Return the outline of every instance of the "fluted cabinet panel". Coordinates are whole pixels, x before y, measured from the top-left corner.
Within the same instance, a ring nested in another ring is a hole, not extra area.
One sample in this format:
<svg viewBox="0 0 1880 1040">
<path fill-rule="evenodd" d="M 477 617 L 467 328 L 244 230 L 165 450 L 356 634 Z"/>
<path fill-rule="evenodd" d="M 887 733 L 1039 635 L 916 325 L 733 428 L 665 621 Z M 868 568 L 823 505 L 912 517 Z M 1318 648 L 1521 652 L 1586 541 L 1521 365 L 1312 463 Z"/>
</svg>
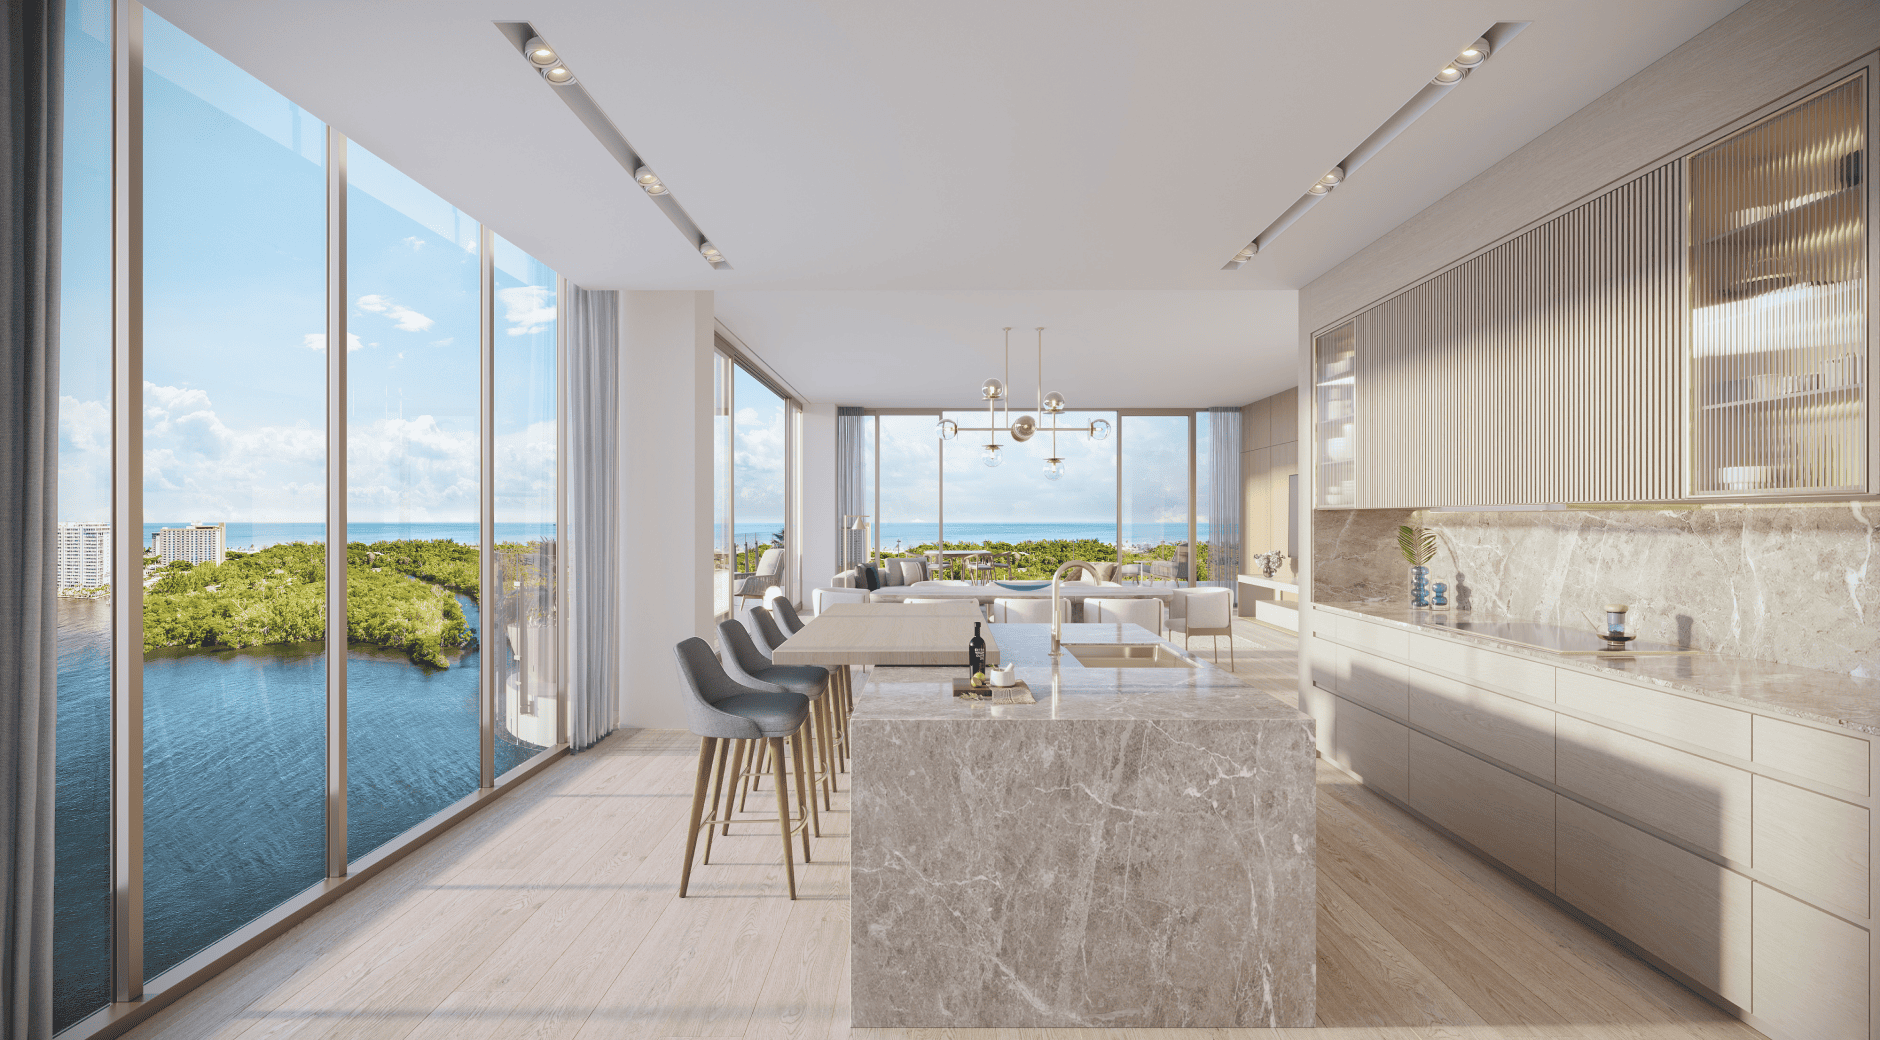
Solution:
<svg viewBox="0 0 1880 1040">
<path fill-rule="evenodd" d="M 1321 438 L 1343 435 L 1336 447 L 1352 455 L 1351 488 L 1321 492 L 1320 506 L 1392 507 L 1667 501 L 1678 494 L 1681 186 L 1676 163 L 1649 172 L 1380 303 L 1318 338 L 1320 374 L 1348 372 L 1336 358 L 1350 357 L 1352 422 L 1345 424 L 1328 379 L 1320 379 Z M 1331 458 L 1329 439 L 1321 443 L 1321 459 Z"/>
</svg>

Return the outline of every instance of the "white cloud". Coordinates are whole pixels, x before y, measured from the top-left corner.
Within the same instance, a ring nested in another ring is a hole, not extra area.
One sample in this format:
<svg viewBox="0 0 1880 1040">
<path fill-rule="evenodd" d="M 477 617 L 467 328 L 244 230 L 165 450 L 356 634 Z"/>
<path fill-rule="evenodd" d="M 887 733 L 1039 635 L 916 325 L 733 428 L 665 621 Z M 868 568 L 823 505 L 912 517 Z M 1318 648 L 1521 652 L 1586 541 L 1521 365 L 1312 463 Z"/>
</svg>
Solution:
<svg viewBox="0 0 1880 1040">
<path fill-rule="evenodd" d="M 431 341 L 431 345 L 443 347 L 452 345 L 454 342 L 454 337 L 447 337 L 437 340 Z"/>
<path fill-rule="evenodd" d="M 325 454 L 325 432 L 305 424 L 232 428 L 218 416 L 208 395 L 199 389 L 145 383 L 145 469 L 146 513 L 157 517 L 237 520 L 254 519 L 313 521 L 321 519 Z"/>
<path fill-rule="evenodd" d="M 522 336 L 539 332 L 556 319 L 556 306 L 551 302 L 554 290 L 543 286 L 524 286 L 501 289 L 496 293 L 506 308 L 505 317 L 511 327 L 506 332 L 512 336 Z"/>
<path fill-rule="evenodd" d="M 425 246 L 426 242 L 422 239 L 415 236 L 409 236 L 401 240 L 401 243 L 416 251 L 420 250 Z"/>
<path fill-rule="evenodd" d="M 434 320 L 416 311 L 398 304 L 383 296 L 377 295 L 365 295 L 358 298 L 358 305 L 362 310 L 372 313 L 383 314 L 392 319 L 396 328 L 404 331 L 419 332 L 428 330 L 435 324 Z"/>
<path fill-rule="evenodd" d="M 327 338 L 324 333 L 310 333 L 303 335 L 301 346 L 317 352 L 324 352 Z M 348 333 L 348 353 L 363 349 L 364 344 L 356 334 Z"/>
</svg>

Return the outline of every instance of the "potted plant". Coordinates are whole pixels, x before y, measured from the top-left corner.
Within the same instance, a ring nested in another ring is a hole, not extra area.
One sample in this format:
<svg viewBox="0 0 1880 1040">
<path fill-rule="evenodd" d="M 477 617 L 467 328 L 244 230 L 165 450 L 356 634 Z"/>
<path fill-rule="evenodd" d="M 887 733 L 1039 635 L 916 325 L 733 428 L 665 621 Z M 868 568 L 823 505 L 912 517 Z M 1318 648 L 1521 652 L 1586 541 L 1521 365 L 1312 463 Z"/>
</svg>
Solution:
<svg viewBox="0 0 1880 1040">
<path fill-rule="evenodd" d="M 1437 547 L 1436 535 L 1419 525 L 1400 525 L 1398 532 L 1398 544 L 1400 552 L 1409 565 L 1411 604 L 1412 608 L 1427 608 L 1429 604 L 1428 563 L 1434 557 Z"/>
</svg>

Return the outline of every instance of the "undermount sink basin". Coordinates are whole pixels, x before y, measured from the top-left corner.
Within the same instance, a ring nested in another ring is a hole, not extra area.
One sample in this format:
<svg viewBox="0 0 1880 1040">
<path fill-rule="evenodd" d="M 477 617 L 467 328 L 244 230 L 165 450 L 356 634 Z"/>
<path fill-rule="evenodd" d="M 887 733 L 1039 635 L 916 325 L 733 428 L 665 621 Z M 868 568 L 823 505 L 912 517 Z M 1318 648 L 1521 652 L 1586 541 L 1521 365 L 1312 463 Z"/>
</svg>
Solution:
<svg viewBox="0 0 1880 1040">
<path fill-rule="evenodd" d="M 1064 643 L 1061 648 L 1086 667 L 1093 668 L 1194 668 L 1193 662 L 1181 656 L 1171 648 L 1159 643 L 1133 644 L 1078 644 Z"/>
</svg>

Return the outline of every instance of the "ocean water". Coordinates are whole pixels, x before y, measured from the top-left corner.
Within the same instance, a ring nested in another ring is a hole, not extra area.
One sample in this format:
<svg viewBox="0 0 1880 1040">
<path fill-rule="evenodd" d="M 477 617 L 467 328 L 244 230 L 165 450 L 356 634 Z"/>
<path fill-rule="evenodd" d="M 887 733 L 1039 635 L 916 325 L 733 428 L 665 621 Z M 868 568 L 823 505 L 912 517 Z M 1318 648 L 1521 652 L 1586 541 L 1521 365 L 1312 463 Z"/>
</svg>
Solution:
<svg viewBox="0 0 1880 1040">
<path fill-rule="evenodd" d="M 317 642 L 226 651 L 165 649 L 147 654 L 143 671 L 145 718 L 145 964 L 151 978 L 311 885 L 324 875 L 324 653 Z M 55 1021 L 60 1029 L 103 1005 L 109 997 L 110 753 L 109 603 L 104 600 L 59 600 L 59 709 L 55 916 Z M 354 860 L 476 789 L 478 652 L 470 651 L 442 671 L 414 666 L 402 653 L 360 647 L 348 652 L 348 855 Z M 498 740 L 497 769 L 506 772 L 534 753 L 535 748 Z M 459 596 L 469 624 L 477 625 L 476 604 Z"/>
</svg>

